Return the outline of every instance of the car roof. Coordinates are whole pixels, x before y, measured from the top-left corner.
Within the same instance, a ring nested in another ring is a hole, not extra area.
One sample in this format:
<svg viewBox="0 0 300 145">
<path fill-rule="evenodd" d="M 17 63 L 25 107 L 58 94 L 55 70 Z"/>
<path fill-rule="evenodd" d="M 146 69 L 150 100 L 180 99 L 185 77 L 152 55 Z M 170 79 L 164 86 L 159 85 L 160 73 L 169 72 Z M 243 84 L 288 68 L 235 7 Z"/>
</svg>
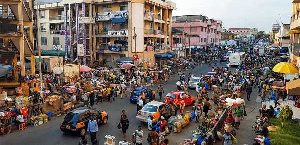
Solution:
<svg viewBox="0 0 300 145">
<path fill-rule="evenodd" d="M 94 110 L 96 109 L 92 109 L 87 107 L 82 107 L 78 108 L 72 111 L 71 112 L 75 114 L 80 114 L 86 111 L 90 110 Z"/>
<path fill-rule="evenodd" d="M 184 93 L 184 91 L 172 91 L 168 93 L 172 94 L 176 94 L 175 95 L 182 93 Z"/>
<path fill-rule="evenodd" d="M 147 105 L 160 106 L 165 103 L 162 102 L 154 101 L 152 101 L 146 104 Z"/>
<path fill-rule="evenodd" d="M 190 79 L 201 79 L 201 77 L 193 77 Z"/>
</svg>

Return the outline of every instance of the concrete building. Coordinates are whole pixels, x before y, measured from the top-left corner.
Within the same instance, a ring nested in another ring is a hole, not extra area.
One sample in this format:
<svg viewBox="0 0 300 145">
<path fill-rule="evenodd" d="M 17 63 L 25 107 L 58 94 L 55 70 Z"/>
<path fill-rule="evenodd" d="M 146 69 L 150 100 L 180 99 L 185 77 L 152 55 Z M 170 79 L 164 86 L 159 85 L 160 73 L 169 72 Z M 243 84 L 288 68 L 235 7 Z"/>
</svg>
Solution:
<svg viewBox="0 0 300 145">
<path fill-rule="evenodd" d="M 149 62 L 153 64 L 155 60 L 154 54 L 170 51 L 170 47 L 172 15 L 172 11 L 175 7 L 175 4 L 169 0 L 100 0 L 96 1 L 90 0 L 64 0 L 63 2 L 50 4 L 41 5 L 37 8 L 41 14 L 45 12 L 45 19 L 40 19 L 39 24 L 41 25 L 40 38 L 45 40 L 44 36 L 47 37 L 47 45 L 44 40 L 39 41 L 39 45 L 46 44 L 45 49 L 53 49 L 57 45 L 65 50 L 68 57 L 73 60 L 77 59 L 84 63 L 92 63 L 96 61 L 101 62 L 112 62 L 121 57 L 132 57 L 139 58 L 139 62 Z M 42 28 L 47 30 L 43 33 Z"/>
<path fill-rule="evenodd" d="M 280 29 L 277 35 L 278 35 L 279 41 L 279 45 L 280 47 L 284 47 L 288 48 L 290 45 L 290 35 L 288 33 L 290 29 L 290 24 L 282 24 Z"/>
<path fill-rule="evenodd" d="M 224 31 L 227 32 L 232 33 L 237 35 L 238 37 L 241 36 L 254 35 L 258 33 L 258 29 L 256 28 L 251 28 L 253 29 L 249 28 L 229 28 L 228 31 Z"/>
<path fill-rule="evenodd" d="M 293 2 L 293 6 L 291 19 L 290 28 L 289 35 L 290 33 L 290 42 L 291 46 L 290 57 L 291 62 L 300 67 L 300 11 L 300 0 L 294 0 Z"/>
<path fill-rule="evenodd" d="M 185 33 L 183 40 L 184 43 L 182 47 L 189 48 L 201 47 L 219 45 L 220 41 L 221 41 L 222 21 L 218 20 L 209 19 L 205 16 L 199 15 L 186 15 L 182 16 L 177 16 L 173 17 L 173 22 L 172 27 L 181 30 Z M 191 51 L 188 48 L 187 51 Z"/>
<path fill-rule="evenodd" d="M 32 0 L 1 0 L 0 3 L 0 48 L 0 64 L 8 65 L 12 65 L 13 69 L 12 73 L 8 74 L 6 78 L 14 78 L 6 82 L 1 82 L 0 86 L 9 87 L 14 87 L 9 85 L 19 86 L 18 81 L 20 76 L 25 76 L 26 73 L 35 74 L 34 52 L 34 48 L 33 44 L 34 42 L 33 27 L 33 7 Z M 27 59 L 31 62 L 31 66 L 25 67 L 25 59 Z"/>
</svg>

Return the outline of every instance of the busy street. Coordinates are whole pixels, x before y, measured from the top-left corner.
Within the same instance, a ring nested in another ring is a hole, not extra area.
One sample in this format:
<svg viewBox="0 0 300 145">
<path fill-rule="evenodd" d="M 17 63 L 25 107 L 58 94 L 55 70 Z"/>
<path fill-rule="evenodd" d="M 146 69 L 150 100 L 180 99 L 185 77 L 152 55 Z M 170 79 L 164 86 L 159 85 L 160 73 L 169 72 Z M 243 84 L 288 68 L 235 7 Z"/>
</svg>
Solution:
<svg viewBox="0 0 300 145">
<path fill-rule="evenodd" d="M 230 0 L 220 2 L 215 0 L 194 0 L 188 1 L 174 0 L 0 0 L 0 145 L 151 145 L 300 145 L 300 15 L 300 0 L 284 1 L 280 0 L 268 1 L 254 0 L 250 1 Z"/>
</svg>

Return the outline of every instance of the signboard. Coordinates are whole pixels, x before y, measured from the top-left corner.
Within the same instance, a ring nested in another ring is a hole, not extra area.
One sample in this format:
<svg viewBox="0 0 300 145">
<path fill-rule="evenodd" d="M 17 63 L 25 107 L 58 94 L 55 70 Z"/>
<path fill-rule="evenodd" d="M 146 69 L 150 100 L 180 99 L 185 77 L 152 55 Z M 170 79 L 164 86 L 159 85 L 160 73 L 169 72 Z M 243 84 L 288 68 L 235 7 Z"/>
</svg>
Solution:
<svg viewBox="0 0 300 145">
<path fill-rule="evenodd" d="M 95 18 L 87 17 L 79 17 L 79 23 L 95 23 Z"/>
<path fill-rule="evenodd" d="M 77 55 L 80 56 L 84 56 L 84 48 L 83 44 L 77 44 Z"/>
<path fill-rule="evenodd" d="M 63 58 L 61 57 L 57 58 L 59 57 L 53 57 L 49 58 L 50 62 L 49 60 L 50 64 L 50 71 L 54 71 L 52 70 L 56 67 L 59 67 L 63 65 Z"/>
<path fill-rule="evenodd" d="M 128 16 L 128 11 L 116 11 L 112 12 L 105 12 L 101 14 L 98 13 L 97 18 L 96 16 L 96 21 L 102 21 L 111 20 L 113 18 L 126 18 L 127 20 Z"/>
<path fill-rule="evenodd" d="M 115 36 L 127 36 L 128 34 L 128 30 L 123 30 L 121 31 L 108 31 L 108 35 Z"/>
</svg>

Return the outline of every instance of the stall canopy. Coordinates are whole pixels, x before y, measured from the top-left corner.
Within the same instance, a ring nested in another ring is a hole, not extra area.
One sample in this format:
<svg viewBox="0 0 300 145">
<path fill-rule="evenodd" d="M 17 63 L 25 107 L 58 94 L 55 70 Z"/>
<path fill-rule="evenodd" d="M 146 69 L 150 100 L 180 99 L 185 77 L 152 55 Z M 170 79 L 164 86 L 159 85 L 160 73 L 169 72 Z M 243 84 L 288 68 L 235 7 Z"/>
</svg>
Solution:
<svg viewBox="0 0 300 145">
<path fill-rule="evenodd" d="M 121 58 L 116 60 L 117 63 L 132 63 L 133 65 L 134 62 L 132 58 L 124 57 Z"/>
<path fill-rule="evenodd" d="M 54 50 L 41 50 L 41 55 L 44 56 L 65 56 L 65 51 L 59 50 L 60 51 Z M 38 55 L 39 55 L 37 50 L 36 52 L 35 50 L 35 54 Z"/>
<path fill-rule="evenodd" d="M 298 80 L 294 80 L 286 83 L 286 88 L 288 95 L 300 95 L 300 79 L 296 79 Z"/>
<path fill-rule="evenodd" d="M 7 75 L 13 70 L 13 66 L 11 65 L 6 65 L 0 64 L 0 77 L 3 77 Z"/>
</svg>

